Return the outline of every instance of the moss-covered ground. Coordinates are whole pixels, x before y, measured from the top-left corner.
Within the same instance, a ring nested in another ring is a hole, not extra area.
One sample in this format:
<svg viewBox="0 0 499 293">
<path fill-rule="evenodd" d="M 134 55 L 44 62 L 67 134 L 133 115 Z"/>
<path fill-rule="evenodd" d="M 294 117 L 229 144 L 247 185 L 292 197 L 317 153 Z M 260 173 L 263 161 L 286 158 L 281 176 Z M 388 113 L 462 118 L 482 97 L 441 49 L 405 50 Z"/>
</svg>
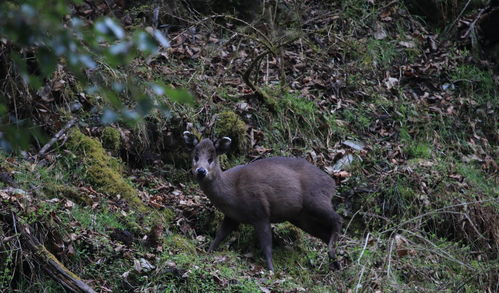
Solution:
<svg viewBox="0 0 499 293">
<path fill-rule="evenodd" d="M 159 80 L 192 90 L 198 102 L 193 106 L 170 103 L 171 114 L 152 113 L 136 126 L 121 125 L 105 126 L 86 114 L 45 159 L 38 161 L 17 155 L 0 155 L 0 289 L 9 292 L 60 292 L 65 289 L 40 271 L 28 258 L 21 251 L 8 219 L 15 211 L 57 258 L 98 292 L 496 292 L 498 288 L 499 209 L 498 154 L 498 75 L 472 54 L 469 46 L 451 36 L 435 50 L 428 44 L 439 31 L 409 13 L 404 5 L 396 1 L 295 1 L 286 8 L 299 18 L 275 18 L 277 22 L 259 27 L 236 27 L 227 20 L 194 22 L 196 29 L 171 33 L 172 47 L 150 60 L 135 59 L 135 67 L 122 69 L 145 80 Z M 337 179 L 338 191 L 332 202 L 345 221 L 337 249 L 342 270 L 329 272 L 325 245 L 288 223 L 273 225 L 274 273 L 266 271 L 252 227 L 243 226 L 229 237 L 214 254 L 206 252 L 222 216 L 203 195 L 189 174 L 190 154 L 181 144 L 181 132 L 188 128 L 203 137 L 231 136 L 238 148 L 222 159 L 226 168 L 267 156 L 295 156 L 304 157 Z M 263 58 L 252 81 L 273 99 L 272 105 L 254 92 L 241 76 L 255 58 L 270 46 L 276 52 Z M 150 8 L 146 5 L 131 8 L 131 16 Z"/>
</svg>

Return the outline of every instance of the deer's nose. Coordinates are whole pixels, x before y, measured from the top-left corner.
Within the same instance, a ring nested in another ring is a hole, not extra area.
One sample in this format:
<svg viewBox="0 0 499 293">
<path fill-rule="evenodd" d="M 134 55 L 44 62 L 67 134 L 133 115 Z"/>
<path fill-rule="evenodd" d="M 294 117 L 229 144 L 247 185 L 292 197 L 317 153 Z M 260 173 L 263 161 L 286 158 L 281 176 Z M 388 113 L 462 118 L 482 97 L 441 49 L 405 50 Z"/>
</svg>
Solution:
<svg viewBox="0 0 499 293">
<path fill-rule="evenodd" d="M 207 170 L 203 168 L 197 168 L 196 171 L 196 175 L 200 178 L 204 178 L 207 174 Z"/>
</svg>

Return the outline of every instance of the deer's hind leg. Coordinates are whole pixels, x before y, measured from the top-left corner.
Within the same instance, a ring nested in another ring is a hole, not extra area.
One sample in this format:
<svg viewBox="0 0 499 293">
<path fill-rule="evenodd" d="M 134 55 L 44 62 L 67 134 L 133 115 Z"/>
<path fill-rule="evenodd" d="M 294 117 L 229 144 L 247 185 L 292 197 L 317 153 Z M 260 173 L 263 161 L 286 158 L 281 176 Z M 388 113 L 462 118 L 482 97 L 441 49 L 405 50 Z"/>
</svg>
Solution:
<svg viewBox="0 0 499 293">
<path fill-rule="evenodd" d="M 328 246 L 328 254 L 330 261 L 330 269 L 335 270 L 339 270 L 341 267 L 338 261 L 337 262 L 336 248 L 336 244 L 338 240 L 340 231 L 341 229 L 342 222 L 341 218 L 336 212 L 332 211 L 334 220 L 332 223 L 330 232 L 329 241 L 327 242 Z"/>
<path fill-rule="evenodd" d="M 342 221 L 341 217 L 335 212 L 330 204 L 325 204 L 318 202 L 311 202 L 307 208 L 308 221 L 311 223 L 315 223 L 310 232 L 304 229 L 304 230 L 321 239 L 328 245 L 328 254 L 330 261 L 330 268 L 336 270 L 341 268 L 337 261 L 336 250 L 336 244 L 338 240 L 340 231 L 341 231 Z"/>
<path fill-rule="evenodd" d="M 298 218 L 291 221 L 290 222 L 294 225 L 298 227 L 307 233 L 321 240 L 327 244 L 330 238 L 330 228 L 328 224 L 321 221 L 315 217 L 311 214 L 306 212 L 302 212 Z"/>
<path fill-rule="evenodd" d="M 260 243 L 260 244 L 267 267 L 271 271 L 273 271 L 272 252 L 272 238 L 271 225 L 269 221 L 263 220 L 254 224 L 255 230 Z"/>
</svg>

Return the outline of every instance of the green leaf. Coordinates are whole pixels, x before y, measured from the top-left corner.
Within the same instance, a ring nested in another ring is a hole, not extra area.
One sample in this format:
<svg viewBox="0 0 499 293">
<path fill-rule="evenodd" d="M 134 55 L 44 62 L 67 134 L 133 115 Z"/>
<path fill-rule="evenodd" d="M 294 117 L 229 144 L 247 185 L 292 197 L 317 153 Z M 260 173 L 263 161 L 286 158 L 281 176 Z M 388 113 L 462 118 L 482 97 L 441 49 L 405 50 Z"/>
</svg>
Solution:
<svg viewBox="0 0 499 293">
<path fill-rule="evenodd" d="M 111 103 L 113 107 L 118 108 L 124 107 L 123 106 L 123 104 L 120 98 L 119 97 L 117 92 L 111 89 L 101 89 L 100 92 L 104 97 L 107 101 Z"/>
<path fill-rule="evenodd" d="M 47 141 L 46 136 L 44 136 L 38 126 L 34 126 L 28 121 L 19 121 L 13 124 L 4 124 L 0 125 L 0 149 L 8 152 L 12 151 L 16 151 L 28 148 L 30 142 L 33 138 L 37 140 L 42 144 Z"/>
<path fill-rule="evenodd" d="M 17 52 L 13 51 L 11 51 L 10 54 L 11 59 L 13 60 L 16 66 L 17 71 L 23 76 L 27 76 L 27 66 L 25 60 L 23 56 Z"/>
<path fill-rule="evenodd" d="M 137 32 L 134 37 L 135 46 L 136 46 L 139 51 L 149 53 L 155 53 L 158 49 L 158 47 L 152 37 L 148 34 L 144 32 Z"/>
<path fill-rule="evenodd" d="M 195 101 L 194 97 L 188 90 L 184 89 L 176 89 L 168 87 L 164 90 L 166 90 L 166 94 L 168 98 L 175 102 L 184 104 L 193 105 L 194 105 Z"/>
<path fill-rule="evenodd" d="M 142 116 L 144 116 L 148 113 L 154 108 L 154 104 L 151 98 L 147 96 L 143 96 L 145 97 L 142 97 L 137 100 L 136 111 L 138 113 Z"/>
<path fill-rule="evenodd" d="M 127 123 L 128 123 L 131 125 L 139 120 L 141 117 L 136 111 L 128 109 L 124 109 L 122 112 L 122 114 Z"/>
<path fill-rule="evenodd" d="M 28 82 L 31 88 L 36 89 L 38 89 L 43 86 L 42 80 L 37 76 L 33 75 L 28 75 Z"/>
<path fill-rule="evenodd" d="M 109 40 L 117 39 L 120 40 L 124 38 L 125 36 L 125 32 L 121 26 L 116 22 L 112 19 L 108 17 L 105 17 L 96 22 L 94 26 L 96 31 L 100 36 L 105 38 Z"/>
<path fill-rule="evenodd" d="M 101 118 L 101 122 L 104 124 L 109 124 L 113 123 L 118 119 L 118 115 L 114 111 L 110 109 L 106 109 L 103 114 Z"/>
<path fill-rule="evenodd" d="M 37 57 L 40 69 L 43 75 L 43 77 L 48 77 L 53 73 L 56 68 L 57 62 L 57 58 L 53 52 L 48 49 L 44 47 L 42 47 L 38 50 L 37 55 Z"/>
<path fill-rule="evenodd" d="M 161 46 L 165 48 L 169 48 L 170 47 L 170 43 L 168 39 L 164 36 L 162 32 L 158 30 L 154 30 L 154 34 L 153 32 L 155 38 L 160 44 Z"/>
<path fill-rule="evenodd" d="M 6 105 L 2 103 L 0 103 L 0 117 L 2 117 L 8 113 L 8 109 Z"/>
</svg>

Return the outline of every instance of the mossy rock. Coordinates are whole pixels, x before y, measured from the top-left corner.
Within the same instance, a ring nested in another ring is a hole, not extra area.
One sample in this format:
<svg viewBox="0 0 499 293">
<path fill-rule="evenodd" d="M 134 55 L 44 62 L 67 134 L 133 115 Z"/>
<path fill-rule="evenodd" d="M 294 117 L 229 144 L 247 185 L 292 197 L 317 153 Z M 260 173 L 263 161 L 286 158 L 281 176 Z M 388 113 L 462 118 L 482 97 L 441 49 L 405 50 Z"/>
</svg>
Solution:
<svg viewBox="0 0 499 293">
<path fill-rule="evenodd" d="M 214 131 L 216 136 L 222 137 L 223 136 L 229 136 L 232 140 L 232 148 L 237 152 L 242 152 L 246 149 L 247 145 L 247 141 L 246 136 L 247 127 L 245 123 L 235 112 L 231 111 L 224 111 L 218 115 L 215 125 Z"/>
<path fill-rule="evenodd" d="M 279 238 L 283 240 L 287 243 L 292 245 L 299 244 L 301 241 L 303 237 L 303 233 L 300 229 L 288 222 L 284 222 L 284 223 L 277 224 L 273 227 L 275 227 L 275 235 Z"/>
<path fill-rule="evenodd" d="M 85 172 L 85 180 L 90 184 L 95 185 L 100 192 L 115 196 L 121 195 L 131 206 L 135 207 L 140 211 L 146 211 L 147 209 L 138 196 L 137 190 L 126 181 L 121 174 L 123 168 L 121 161 L 108 155 L 105 151 L 101 143 L 96 139 L 86 136 L 80 130 L 76 129 L 69 133 L 69 138 L 66 145 L 68 149 L 74 152 L 76 156 L 80 157 L 83 163 Z"/>
<path fill-rule="evenodd" d="M 112 127 L 105 127 L 102 132 L 101 139 L 104 148 L 110 151 L 115 153 L 119 151 L 121 147 L 121 137 L 120 132 L 116 129 Z"/>
</svg>

